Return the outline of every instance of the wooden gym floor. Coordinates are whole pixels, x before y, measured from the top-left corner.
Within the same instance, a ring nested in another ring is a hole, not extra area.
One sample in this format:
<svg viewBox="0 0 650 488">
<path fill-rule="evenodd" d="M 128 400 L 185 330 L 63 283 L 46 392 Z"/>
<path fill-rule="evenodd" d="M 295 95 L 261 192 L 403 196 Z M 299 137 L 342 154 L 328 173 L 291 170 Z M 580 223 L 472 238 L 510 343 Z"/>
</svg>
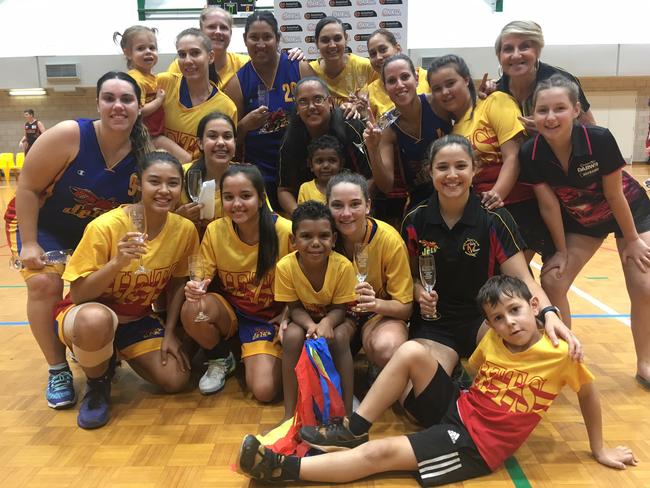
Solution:
<svg viewBox="0 0 650 488">
<path fill-rule="evenodd" d="M 47 375 L 45 362 L 26 324 L 25 303 L 26 290 L 19 274 L 2 264 L 0 268 L 0 345 L 0 487 L 105 487 L 157 487 L 188 486 L 234 487 L 259 486 L 233 471 L 238 449 L 244 434 L 264 431 L 281 419 L 282 405 L 262 406 L 243 393 L 236 376 L 228 380 L 225 390 L 215 396 L 203 397 L 196 388 L 184 394 L 164 395 L 142 381 L 125 365 L 118 369 L 112 395 L 112 417 L 108 425 L 95 431 L 84 431 L 76 426 L 77 408 L 57 412 L 47 407 L 43 394 Z M 643 390 L 634 382 L 635 358 L 629 326 L 629 304 L 614 241 L 610 237 L 577 280 L 570 296 L 574 317 L 574 330 L 583 342 L 588 364 L 595 375 L 602 400 L 605 438 L 609 445 L 627 444 L 635 451 L 640 465 L 620 472 L 599 466 L 589 454 L 587 438 L 575 395 L 566 389 L 536 430 L 507 466 L 487 477 L 457 485 L 491 487 L 633 487 L 650 486 L 650 393 Z M 380 437 L 412 431 L 415 427 L 389 410 L 373 428 L 371 436 Z M 380 475 L 351 485 L 357 487 L 416 486 L 410 475 Z M 3 212 L 15 189 L 13 179 L 9 186 L 0 187 L 0 208 Z M 648 177 L 650 166 L 638 165 L 631 170 L 641 182 Z M 73 364 L 77 393 L 83 392 L 84 378 L 79 368 Z M 10 257 L 5 243 L 0 248 L 0 263 Z"/>
</svg>

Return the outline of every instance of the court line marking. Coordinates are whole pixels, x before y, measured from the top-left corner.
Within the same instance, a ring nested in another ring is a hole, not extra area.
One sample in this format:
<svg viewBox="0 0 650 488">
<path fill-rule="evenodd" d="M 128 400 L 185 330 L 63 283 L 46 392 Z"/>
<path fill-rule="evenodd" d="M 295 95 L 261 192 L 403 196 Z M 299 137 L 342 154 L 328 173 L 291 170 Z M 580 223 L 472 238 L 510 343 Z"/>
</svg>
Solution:
<svg viewBox="0 0 650 488">
<path fill-rule="evenodd" d="M 629 327 L 631 327 L 629 315 L 621 314 L 615 310 L 586 292 L 573 285 L 572 285 L 569 291 L 573 291 L 577 295 L 593 305 L 604 312 L 609 316 L 613 316 L 615 319 Z M 535 262 L 531 262 L 530 265 L 539 270 L 541 270 L 541 265 Z"/>
<path fill-rule="evenodd" d="M 504 465 L 515 487 L 516 488 L 532 488 L 532 487 L 525 474 L 523 470 L 514 456 L 510 456 L 504 463 Z"/>
</svg>

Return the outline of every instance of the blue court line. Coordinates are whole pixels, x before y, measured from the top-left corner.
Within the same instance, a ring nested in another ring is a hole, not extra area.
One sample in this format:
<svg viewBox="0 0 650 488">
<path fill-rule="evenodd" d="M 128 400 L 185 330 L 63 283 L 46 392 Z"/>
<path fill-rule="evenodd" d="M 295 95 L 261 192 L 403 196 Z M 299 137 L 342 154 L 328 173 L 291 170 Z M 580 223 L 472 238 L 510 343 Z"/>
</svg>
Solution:
<svg viewBox="0 0 650 488">
<path fill-rule="evenodd" d="M 29 325 L 29 322 L 0 322 L 0 326 L 20 326 Z"/>
</svg>

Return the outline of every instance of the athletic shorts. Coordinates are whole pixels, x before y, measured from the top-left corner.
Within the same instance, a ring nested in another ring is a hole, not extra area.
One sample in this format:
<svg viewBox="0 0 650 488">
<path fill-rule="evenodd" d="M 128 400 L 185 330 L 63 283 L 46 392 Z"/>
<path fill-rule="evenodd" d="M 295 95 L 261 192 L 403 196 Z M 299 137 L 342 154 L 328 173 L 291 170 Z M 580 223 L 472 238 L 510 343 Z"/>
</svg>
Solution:
<svg viewBox="0 0 650 488">
<path fill-rule="evenodd" d="M 353 357 L 354 356 L 359 353 L 363 346 L 362 337 L 362 332 L 364 327 L 370 324 L 375 324 L 384 318 L 384 316 L 376 313 L 361 313 L 350 311 L 348 311 L 348 316 L 354 321 L 356 328 L 350 343 L 350 348 Z"/>
<path fill-rule="evenodd" d="M 160 351 L 165 331 L 163 321 L 155 314 L 151 314 L 135 321 L 121 324 L 117 327 L 113 344 L 121 359 L 130 360 L 151 352 Z M 63 324 L 67 313 L 77 305 L 71 304 L 59 310 L 55 319 L 55 330 L 61 342 L 66 345 L 63 333 Z"/>
<path fill-rule="evenodd" d="M 504 205 L 505 208 L 511 213 L 528 248 L 534 251 L 541 256 L 543 261 L 555 253 L 555 248 L 549 231 L 539 211 L 538 201 L 535 199 Z"/>
<path fill-rule="evenodd" d="M 165 128 L 165 115 L 164 108 L 161 106 L 155 111 L 151 114 L 143 118 L 143 122 L 147 129 L 149 133 L 150 137 L 154 137 L 159 136 L 164 134 Z"/>
<path fill-rule="evenodd" d="M 417 314 L 413 314 L 410 324 L 409 331 L 409 339 L 427 339 L 447 346 L 454 350 L 461 358 L 469 358 L 476 348 L 476 340 L 479 329 L 483 322 L 483 318 L 479 317 L 466 322 L 451 322 L 442 320 L 438 321 L 426 321 Z"/>
<path fill-rule="evenodd" d="M 477 448 L 459 416 L 456 404 L 459 393 L 458 388 L 440 366 L 430 383 L 417 398 L 410 394 L 405 402 L 405 408 L 424 425 L 429 425 L 425 430 L 407 435 L 417 460 L 419 470 L 414 474 L 421 486 L 436 486 L 460 481 L 489 474 L 491 470 L 480 455 Z"/>
<path fill-rule="evenodd" d="M 604 238 L 609 234 L 613 232 L 616 238 L 622 238 L 623 234 L 618 224 L 614 218 L 605 223 L 592 227 L 585 227 L 571 218 L 563 212 L 563 217 L 565 233 L 573 233 L 598 238 Z M 642 201 L 636 202 L 631 206 L 631 212 L 637 233 L 641 234 L 650 230 L 650 201 L 646 196 Z"/>
<path fill-rule="evenodd" d="M 241 359 L 260 354 L 268 354 L 278 358 L 282 358 L 282 348 L 279 339 L 277 326 L 262 319 L 247 314 L 235 308 L 222 296 L 216 293 L 207 293 L 219 301 L 225 308 L 230 318 L 229 337 L 231 337 L 237 329 L 242 348 Z"/>
</svg>

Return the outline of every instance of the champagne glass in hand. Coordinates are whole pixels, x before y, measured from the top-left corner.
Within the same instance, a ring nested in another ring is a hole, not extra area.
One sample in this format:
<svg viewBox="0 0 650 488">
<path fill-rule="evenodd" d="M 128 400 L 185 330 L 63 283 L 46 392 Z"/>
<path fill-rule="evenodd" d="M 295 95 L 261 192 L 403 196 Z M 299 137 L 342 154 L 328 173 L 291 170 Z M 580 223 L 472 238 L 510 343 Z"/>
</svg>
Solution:
<svg viewBox="0 0 650 488">
<path fill-rule="evenodd" d="M 419 258 L 419 271 L 421 283 L 427 293 L 432 293 L 436 282 L 436 276 L 435 259 L 433 255 L 421 255 Z M 440 314 L 436 311 L 435 315 L 430 315 L 421 313 L 422 319 L 429 321 L 434 321 L 440 319 Z"/>
<path fill-rule="evenodd" d="M 203 282 L 205 279 L 205 267 L 203 259 L 201 255 L 191 255 L 188 259 L 190 280 L 198 284 L 198 286 L 202 291 L 203 287 Z M 198 304 L 198 312 L 194 319 L 195 322 L 204 322 L 209 320 L 209 316 L 203 312 L 203 305 L 202 298 L 200 298 Z"/>
<path fill-rule="evenodd" d="M 202 174 L 200 169 L 191 169 L 187 172 L 188 188 L 188 192 L 191 199 L 193 203 L 198 203 L 202 186 Z"/>
<path fill-rule="evenodd" d="M 363 243 L 356 243 L 354 246 L 354 261 L 358 283 L 362 283 L 366 280 L 368 272 L 368 249 L 367 244 Z M 364 311 L 362 307 L 358 305 L 354 307 L 354 311 L 358 311 L 359 312 Z"/>
<path fill-rule="evenodd" d="M 141 235 L 136 240 L 141 243 L 145 243 L 146 225 L 146 221 L 144 207 L 142 204 L 132 204 L 129 210 L 129 216 L 135 231 Z M 135 270 L 136 274 L 146 273 L 146 270 L 143 264 L 143 256 L 140 255 L 138 268 Z"/>
</svg>

